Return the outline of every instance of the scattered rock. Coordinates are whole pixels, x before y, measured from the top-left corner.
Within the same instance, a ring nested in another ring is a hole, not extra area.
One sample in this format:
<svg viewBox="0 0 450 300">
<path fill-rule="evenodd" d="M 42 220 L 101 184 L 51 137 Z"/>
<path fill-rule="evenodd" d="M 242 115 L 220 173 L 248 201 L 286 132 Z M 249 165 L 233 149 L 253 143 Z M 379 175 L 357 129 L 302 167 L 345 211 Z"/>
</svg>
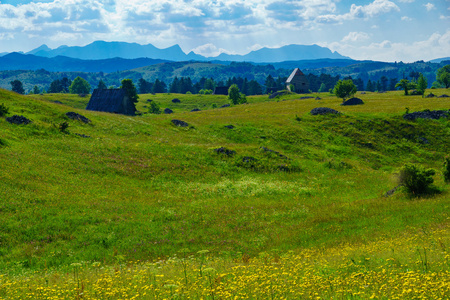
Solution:
<svg viewBox="0 0 450 300">
<path fill-rule="evenodd" d="M 147 102 L 152 102 L 153 100 L 152 99 L 148 99 Z"/>
<path fill-rule="evenodd" d="M 420 111 L 406 114 L 402 117 L 406 120 L 415 120 L 419 118 L 426 119 L 433 119 L 448 118 L 450 113 L 450 111 L 448 110 L 436 110 L 432 111 L 428 110 L 423 110 L 425 111 Z"/>
<path fill-rule="evenodd" d="M 367 92 L 363 91 L 359 94 L 367 94 L 365 93 Z"/>
<path fill-rule="evenodd" d="M 196 108 L 195 108 L 190 111 L 193 112 L 202 111 L 200 109 Z"/>
<path fill-rule="evenodd" d="M 232 156 L 236 154 L 236 151 L 228 149 L 224 147 L 221 147 L 213 150 L 218 154 L 224 154 L 228 156 Z"/>
<path fill-rule="evenodd" d="M 84 134 L 80 134 L 76 133 L 74 134 L 76 135 L 83 138 L 92 138 L 89 136 Z"/>
<path fill-rule="evenodd" d="M 342 106 L 355 105 L 361 105 L 365 103 L 359 98 L 354 97 L 352 98 L 351 98 L 347 100 L 341 104 Z"/>
<path fill-rule="evenodd" d="M 431 93 L 426 96 L 424 97 L 427 98 L 432 98 L 436 96 L 432 93 Z"/>
<path fill-rule="evenodd" d="M 304 96 L 300 98 L 301 100 L 306 99 L 311 99 L 315 97 L 309 96 Z"/>
<path fill-rule="evenodd" d="M 53 103 L 60 104 L 64 104 L 60 101 L 57 100 L 53 101 Z"/>
<path fill-rule="evenodd" d="M 165 108 L 164 110 L 164 114 L 172 114 L 173 112 L 174 111 L 169 108 Z"/>
<path fill-rule="evenodd" d="M 175 126 L 182 127 L 188 127 L 189 125 L 188 123 L 180 120 L 175 119 L 171 121 Z"/>
<path fill-rule="evenodd" d="M 450 97 L 448 95 L 444 94 L 437 97 L 440 98 L 445 98 Z"/>
<path fill-rule="evenodd" d="M 16 124 L 18 125 L 23 124 L 28 125 L 26 124 L 32 123 L 32 121 L 23 116 L 15 115 L 11 116 L 13 117 L 7 117 L 6 120 L 7 121 L 12 124 Z"/>
<path fill-rule="evenodd" d="M 429 142 L 427 138 L 423 137 L 418 137 L 419 143 L 424 144 L 429 144 Z"/>
<path fill-rule="evenodd" d="M 325 107 L 319 107 L 312 109 L 310 113 L 312 114 L 310 115 L 318 115 L 335 114 L 339 114 L 341 113 L 333 109 Z"/>
<path fill-rule="evenodd" d="M 180 99 L 176 98 L 172 99 L 172 102 L 175 103 L 180 103 L 181 102 Z"/>
<path fill-rule="evenodd" d="M 315 100 L 321 100 L 321 98 L 320 97 L 316 97 Z"/>
<path fill-rule="evenodd" d="M 230 107 L 230 104 L 225 104 L 220 107 L 221 108 Z"/>
<path fill-rule="evenodd" d="M 274 150 L 267 148 L 263 146 L 259 148 L 265 152 L 273 153 L 277 155 L 279 157 L 285 159 L 289 159 L 288 157 Z"/>
<path fill-rule="evenodd" d="M 224 127 L 229 129 L 233 129 L 236 127 L 232 125 L 226 125 Z"/>
<path fill-rule="evenodd" d="M 91 121 L 89 119 L 82 115 L 74 112 L 68 112 L 67 111 L 66 116 L 73 120 L 79 120 L 85 123 L 90 123 Z"/>
</svg>

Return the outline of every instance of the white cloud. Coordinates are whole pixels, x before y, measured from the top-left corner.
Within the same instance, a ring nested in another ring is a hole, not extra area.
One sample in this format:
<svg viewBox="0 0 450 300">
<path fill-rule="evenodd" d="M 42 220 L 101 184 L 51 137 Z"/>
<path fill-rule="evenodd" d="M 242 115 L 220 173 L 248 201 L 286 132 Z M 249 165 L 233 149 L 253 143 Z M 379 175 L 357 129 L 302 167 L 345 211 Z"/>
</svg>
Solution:
<svg viewBox="0 0 450 300">
<path fill-rule="evenodd" d="M 435 5 L 431 3 L 424 4 L 425 8 L 426 6 L 427 11 L 431 11 L 431 10 L 435 9 Z"/>
<path fill-rule="evenodd" d="M 406 3 L 412 3 L 416 0 L 399 0 L 399 2 Z"/>
<path fill-rule="evenodd" d="M 412 18 L 411 18 L 407 16 L 405 16 L 401 17 L 401 20 L 404 21 L 412 21 Z"/>
<path fill-rule="evenodd" d="M 343 41 L 341 42 L 358 42 L 367 40 L 370 38 L 368 34 L 364 32 L 351 32 L 341 40 Z"/>
<path fill-rule="evenodd" d="M 224 49 L 220 48 L 218 48 L 214 45 L 210 43 L 209 43 L 197 47 L 191 50 L 195 53 L 208 57 L 214 57 L 219 55 L 223 53 L 232 54 L 234 54 Z"/>
</svg>

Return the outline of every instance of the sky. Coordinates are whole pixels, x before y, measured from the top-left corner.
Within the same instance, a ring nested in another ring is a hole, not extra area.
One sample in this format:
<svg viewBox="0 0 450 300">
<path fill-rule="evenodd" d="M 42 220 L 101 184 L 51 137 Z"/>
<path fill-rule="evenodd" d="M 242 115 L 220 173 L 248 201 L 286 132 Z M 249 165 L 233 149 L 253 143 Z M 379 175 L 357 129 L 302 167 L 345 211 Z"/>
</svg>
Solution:
<svg viewBox="0 0 450 300">
<path fill-rule="evenodd" d="M 40 1 L 18 0 L 0 0 L 0 52 L 29 51 L 44 44 L 53 49 L 62 45 L 83 46 L 98 40 L 132 42 L 143 44 L 151 44 L 159 48 L 166 48 L 177 44 L 187 53 L 191 51 L 206 56 L 213 57 L 221 53 L 242 54 L 265 47 L 276 48 L 291 44 L 309 45 L 316 44 L 338 52 L 342 55 L 361 60 L 366 59 L 370 60 L 411 62 L 419 60 L 428 60 L 450 56 L 450 0 L 240 0 L 105 0 L 44 0 Z"/>
</svg>

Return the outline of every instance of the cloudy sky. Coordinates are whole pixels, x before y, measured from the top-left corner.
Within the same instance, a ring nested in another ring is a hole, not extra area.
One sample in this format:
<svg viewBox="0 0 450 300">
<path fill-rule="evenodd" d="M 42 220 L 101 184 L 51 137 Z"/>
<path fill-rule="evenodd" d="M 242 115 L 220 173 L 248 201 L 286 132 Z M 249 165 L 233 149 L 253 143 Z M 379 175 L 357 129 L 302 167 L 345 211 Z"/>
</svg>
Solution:
<svg viewBox="0 0 450 300">
<path fill-rule="evenodd" d="M 221 53 L 244 54 L 262 47 L 274 48 L 290 44 L 317 44 L 355 59 L 365 59 L 406 62 L 432 59 L 450 56 L 450 0 L 259 0 L 89 0 L 44 0 L 40 1 L 18 0 L 0 0 L 0 52 L 29 51 L 45 43 L 52 49 L 62 45 L 82 46 L 97 40 L 135 42 L 142 44 L 152 44 L 159 48 L 165 48 L 178 43 L 185 52 L 193 51 L 206 56 L 215 56 Z"/>
</svg>

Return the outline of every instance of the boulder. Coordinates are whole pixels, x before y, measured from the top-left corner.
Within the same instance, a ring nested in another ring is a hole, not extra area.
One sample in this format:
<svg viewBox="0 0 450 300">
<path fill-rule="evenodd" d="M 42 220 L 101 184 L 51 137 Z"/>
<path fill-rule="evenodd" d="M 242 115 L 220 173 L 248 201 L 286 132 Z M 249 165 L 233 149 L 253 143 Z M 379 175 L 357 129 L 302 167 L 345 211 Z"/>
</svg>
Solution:
<svg viewBox="0 0 450 300">
<path fill-rule="evenodd" d="M 164 110 L 164 114 L 172 114 L 173 112 L 174 111 L 169 108 L 165 108 Z"/>
<path fill-rule="evenodd" d="M 172 102 L 175 103 L 180 103 L 181 102 L 180 99 L 176 98 L 172 99 Z"/>
<path fill-rule="evenodd" d="M 196 108 L 195 108 L 190 111 L 192 112 L 196 112 L 201 110 L 197 108 Z"/>
<path fill-rule="evenodd" d="M 354 97 L 352 98 L 351 98 L 342 103 L 341 105 L 345 106 L 352 105 L 361 105 L 365 103 L 359 98 Z"/>
<path fill-rule="evenodd" d="M 444 94 L 437 97 L 440 98 L 445 98 L 450 97 L 448 95 Z"/>
<path fill-rule="evenodd" d="M 230 107 L 230 104 L 225 104 L 220 107 L 221 108 Z"/>
<path fill-rule="evenodd" d="M 32 123 L 32 121 L 23 116 L 18 115 L 14 115 L 11 117 L 7 117 L 6 120 L 7 121 L 12 124 L 16 124 L 19 125 L 23 124 L 28 125 L 26 124 Z"/>
<path fill-rule="evenodd" d="M 236 128 L 232 125 L 226 125 L 224 127 L 229 129 L 233 129 Z"/>
<path fill-rule="evenodd" d="M 432 93 L 431 93 L 426 96 L 424 97 L 427 98 L 432 98 L 436 96 Z"/>
<path fill-rule="evenodd" d="M 333 109 L 325 107 L 319 107 L 312 109 L 310 113 L 312 114 L 310 115 L 318 115 L 335 114 L 339 114 L 341 113 Z"/>
</svg>

